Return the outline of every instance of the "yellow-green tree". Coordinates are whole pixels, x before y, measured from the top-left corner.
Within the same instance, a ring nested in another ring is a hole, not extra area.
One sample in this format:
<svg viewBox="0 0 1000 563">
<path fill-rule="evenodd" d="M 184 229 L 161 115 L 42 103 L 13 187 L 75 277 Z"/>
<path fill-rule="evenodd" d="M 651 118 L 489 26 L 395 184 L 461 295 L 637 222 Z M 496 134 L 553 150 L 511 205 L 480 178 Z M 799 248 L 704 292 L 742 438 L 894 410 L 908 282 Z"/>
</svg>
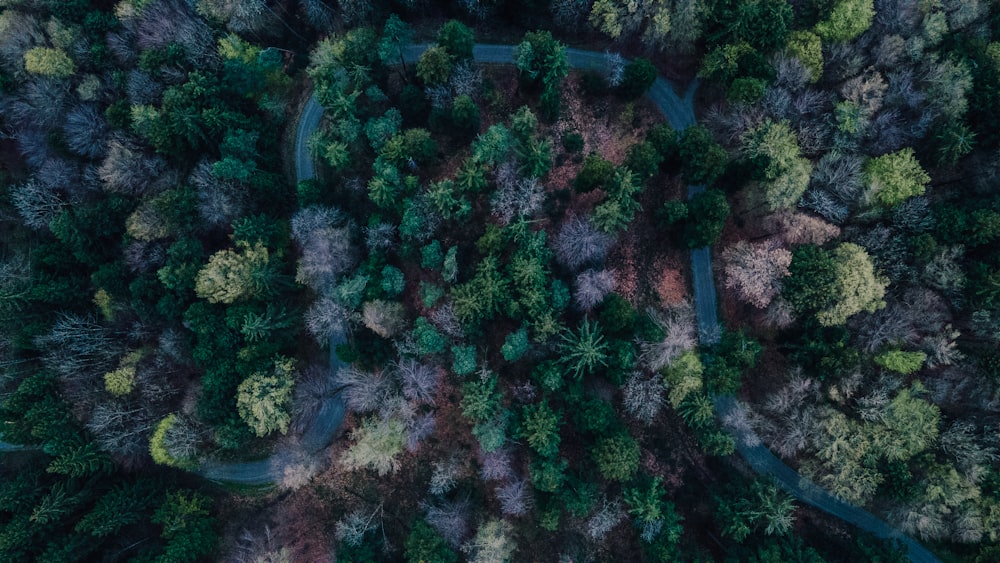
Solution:
<svg viewBox="0 0 1000 563">
<path fill-rule="evenodd" d="M 237 407 L 239 415 L 258 436 L 265 436 L 277 430 L 283 434 L 287 432 L 291 417 L 289 410 L 291 404 L 294 381 L 294 360 L 278 357 L 274 363 L 274 370 L 270 373 L 257 372 L 246 378 L 239 386 L 237 392 Z"/>
<path fill-rule="evenodd" d="M 873 312 L 886 306 L 883 297 L 889 281 L 876 273 L 873 263 L 864 248 L 853 243 L 842 243 L 832 252 L 835 276 L 830 292 L 833 300 L 831 305 L 817 313 L 817 319 L 823 326 L 843 325 L 849 317 L 861 311 Z"/>
<path fill-rule="evenodd" d="M 72 60 L 65 52 L 59 49 L 46 47 L 35 47 L 24 53 L 24 61 L 25 69 L 30 73 L 43 76 L 60 77 L 68 77 L 73 75 L 75 71 L 75 66 Z"/>
<path fill-rule="evenodd" d="M 242 241 L 237 244 L 237 250 L 228 249 L 220 251 L 211 256 L 208 263 L 199 272 L 196 278 L 195 289 L 196 294 L 212 303 L 232 303 L 238 300 L 264 296 L 272 292 L 278 276 L 271 261 L 269 251 L 262 243 L 258 242 L 252 246 Z"/>
</svg>

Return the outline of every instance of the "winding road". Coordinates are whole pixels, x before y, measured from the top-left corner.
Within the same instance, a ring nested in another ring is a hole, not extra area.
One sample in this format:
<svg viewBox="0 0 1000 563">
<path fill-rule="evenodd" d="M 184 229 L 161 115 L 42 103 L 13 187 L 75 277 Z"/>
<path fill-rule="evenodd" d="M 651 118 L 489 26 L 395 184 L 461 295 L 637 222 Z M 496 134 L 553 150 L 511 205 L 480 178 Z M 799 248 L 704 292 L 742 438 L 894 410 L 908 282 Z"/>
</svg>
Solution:
<svg viewBox="0 0 1000 563">
<path fill-rule="evenodd" d="M 799 500 L 882 538 L 897 539 L 907 545 L 909 560 L 916 563 L 933 563 L 939 561 L 929 550 L 875 516 L 857 507 L 844 502 L 802 477 L 779 459 L 751 432 L 736 436 L 737 450 L 756 473 L 773 478 L 777 485 Z M 717 342 L 720 335 L 710 249 L 705 247 L 692 250 L 692 282 L 700 338 L 703 345 Z M 245 484 L 269 484 L 280 480 L 282 469 L 272 462 L 277 453 L 269 459 L 242 463 L 205 462 L 198 472 L 208 479 Z M 678 131 L 694 124 L 693 97 L 698 84 L 695 80 L 682 97 L 678 97 L 670 82 L 659 76 L 647 95 L 665 116 L 673 128 Z M 345 414 L 345 406 L 338 394 L 325 399 L 317 415 L 301 437 L 299 447 L 307 453 L 314 454 L 327 446 L 338 430 Z M 299 181 L 314 178 L 314 168 L 307 146 L 308 139 L 319 125 L 323 110 L 313 94 L 303 109 L 297 129 L 295 152 L 296 177 Z M 514 45 L 476 44 L 473 50 L 475 62 L 491 64 L 511 64 L 514 59 Z M 576 69 L 599 71 L 605 69 L 605 53 L 568 48 L 567 55 L 569 65 Z M 331 374 L 344 365 L 335 352 L 336 345 L 346 340 L 345 335 L 337 335 L 330 340 L 330 366 Z M 721 419 L 736 406 L 735 398 L 730 396 L 716 397 L 716 408 Z M 406 62 L 415 62 L 430 44 L 414 44 L 405 48 L 403 55 Z M 0 442 L 0 451 L 11 451 L 23 448 Z M 689 186 L 688 197 L 703 190 L 704 186 Z"/>
</svg>

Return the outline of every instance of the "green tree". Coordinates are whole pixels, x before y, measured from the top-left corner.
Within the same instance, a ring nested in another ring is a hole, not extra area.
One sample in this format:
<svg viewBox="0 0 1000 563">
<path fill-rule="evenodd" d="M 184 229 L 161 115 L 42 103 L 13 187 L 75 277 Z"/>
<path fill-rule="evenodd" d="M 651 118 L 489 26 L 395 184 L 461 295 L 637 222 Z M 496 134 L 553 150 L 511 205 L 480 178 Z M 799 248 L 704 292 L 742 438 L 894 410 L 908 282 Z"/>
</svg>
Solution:
<svg viewBox="0 0 1000 563">
<path fill-rule="evenodd" d="M 798 59 L 810 72 L 810 81 L 814 83 L 821 79 L 823 68 L 822 42 L 819 36 L 807 30 L 794 30 L 789 35 L 785 49 L 789 55 Z"/>
<path fill-rule="evenodd" d="M 584 158 L 583 165 L 573 182 L 573 186 L 576 191 L 580 193 L 585 193 L 593 190 L 599 188 L 603 189 L 609 184 L 614 174 L 615 168 L 613 164 L 596 153 L 591 153 Z"/>
<path fill-rule="evenodd" d="M 784 45 L 792 24 L 793 12 L 791 5 L 784 0 L 739 0 L 719 10 L 716 15 L 724 27 L 712 39 L 724 40 L 734 43 L 744 42 L 763 53 L 767 53 Z"/>
<path fill-rule="evenodd" d="M 912 148 L 904 148 L 899 151 L 874 158 L 868 161 L 864 168 L 864 177 L 868 189 L 866 196 L 873 204 L 885 207 L 892 207 L 913 196 L 922 195 L 930 178 L 920 165 L 915 156 Z"/>
<path fill-rule="evenodd" d="M 462 322 L 475 324 L 483 321 L 492 319 L 494 315 L 502 310 L 507 300 L 510 281 L 499 271 L 497 258 L 491 255 L 483 259 L 477 267 L 475 276 L 469 281 L 454 287 L 452 291 L 452 298 L 456 314 Z"/>
<path fill-rule="evenodd" d="M 161 536 L 166 542 L 163 555 L 158 560 L 174 562 L 195 562 L 209 555 L 214 551 L 219 539 L 218 533 L 214 529 L 214 519 L 211 514 L 212 504 L 211 498 L 196 492 L 178 489 L 167 494 L 165 500 L 156 510 L 151 518 L 152 522 L 161 526 Z"/>
<path fill-rule="evenodd" d="M 641 525 L 654 523 L 661 520 L 663 516 L 663 499 L 665 491 L 662 485 L 662 480 L 658 477 L 653 478 L 646 478 L 644 483 L 623 489 L 623 497 L 628 508 L 629 514 Z"/>
<path fill-rule="evenodd" d="M 817 313 L 816 318 L 823 326 L 828 326 L 844 324 L 848 317 L 862 311 L 873 312 L 884 307 L 885 303 L 882 299 L 889 281 L 876 273 L 873 263 L 864 248 L 852 243 L 842 243 L 831 252 L 834 265 L 834 281 L 830 289 L 833 303 Z"/>
<path fill-rule="evenodd" d="M 908 375 L 917 372 L 922 368 L 927 357 L 927 353 L 920 351 L 910 352 L 894 349 L 881 353 L 874 358 L 874 362 L 878 365 L 884 368 L 897 373 Z"/>
<path fill-rule="evenodd" d="M 41 47 L 34 47 L 24 52 L 24 66 L 26 71 L 36 75 L 60 78 L 66 78 L 72 76 L 75 72 L 75 66 L 72 60 L 63 50 L 57 48 Z"/>
<path fill-rule="evenodd" d="M 530 477 L 533 487 L 538 491 L 550 493 L 554 493 L 560 490 L 566 480 L 566 471 L 568 467 L 568 462 L 563 458 L 541 458 L 532 460 L 529 469 Z"/>
<path fill-rule="evenodd" d="M 832 300 L 832 288 L 836 279 L 836 263 L 829 252 L 815 245 L 808 244 L 797 247 L 793 251 L 792 261 L 789 267 L 790 275 L 783 280 L 782 295 L 792 306 L 797 312 L 809 312 L 819 310 L 828 306 Z"/>
<path fill-rule="evenodd" d="M 443 24 L 438 33 L 436 39 L 437 44 L 442 47 L 457 61 L 469 60 L 473 58 L 473 48 L 475 40 L 474 31 L 459 21 L 452 19 Z"/>
<path fill-rule="evenodd" d="M 767 535 L 785 535 L 790 532 L 794 523 L 794 515 L 795 507 L 792 498 L 772 484 L 764 484 L 756 480 L 748 489 L 742 489 L 727 498 L 716 498 L 717 506 L 716 514 L 721 523 L 724 534 L 738 542 L 744 541 L 754 530 L 761 529 Z"/>
<path fill-rule="evenodd" d="M 206 299 L 211 303 L 232 303 L 239 300 L 269 296 L 277 290 L 279 275 L 267 248 L 259 242 L 251 246 L 244 242 L 237 244 L 237 250 L 223 250 L 211 255 L 208 263 L 198 273 L 195 280 L 195 291 L 198 297 Z"/>
<path fill-rule="evenodd" d="M 391 299 L 401 295 L 405 287 L 405 278 L 403 272 L 394 266 L 387 265 L 382 268 L 381 275 L 381 287 L 386 297 Z"/>
<path fill-rule="evenodd" d="M 641 34 L 644 43 L 659 49 L 665 47 L 671 34 L 675 17 L 683 15 L 672 11 L 672 2 L 631 2 L 624 0 L 596 0 L 591 8 L 588 20 L 596 29 L 614 39 L 623 39 Z M 695 21 L 688 26 L 698 27 L 697 16 L 694 16 Z M 681 23 L 686 20 L 681 16 Z"/>
<path fill-rule="evenodd" d="M 768 120 L 743 135 L 741 151 L 756 171 L 756 177 L 761 183 L 759 198 L 770 212 L 795 207 L 808 186 L 812 167 L 810 161 L 801 157 L 796 135 L 785 121 L 777 122 Z"/>
<path fill-rule="evenodd" d="M 728 162 L 728 155 L 723 147 L 713 140 L 710 132 L 702 126 L 698 125 L 686 128 L 680 136 L 678 153 L 682 166 L 682 172 L 686 181 L 691 184 L 698 185 L 711 185 L 723 173 Z"/>
<path fill-rule="evenodd" d="M 715 244 L 721 234 L 730 211 L 730 207 L 722 190 L 708 189 L 693 196 L 688 203 L 689 218 L 685 226 L 684 237 L 689 248 L 697 248 Z"/>
<path fill-rule="evenodd" d="M 560 94 L 562 81 L 568 73 L 569 66 L 566 56 L 566 47 L 554 39 L 549 31 L 526 32 L 523 40 L 517 47 L 515 53 L 515 63 L 521 78 L 530 84 L 541 84 L 542 88 L 540 107 L 545 118 L 552 121 L 558 118 L 560 107 Z"/>
<path fill-rule="evenodd" d="M 404 555 L 408 561 L 427 563 L 458 563 L 458 556 L 448 545 L 444 538 L 421 518 L 417 518 L 414 522 L 404 544 Z"/>
<path fill-rule="evenodd" d="M 447 341 L 443 335 L 424 317 L 418 317 L 414 324 L 413 335 L 414 342 L 416 343 L 418 353 L 424 355 L 441 354 L 447 349 Z"/>
<path fill-rule="evenodd" d="M 237 392 L 237 409 L 240 417 L 260 438 L 277 430 L 283 434 L 287 433 L 291 417 L 289 410 L 291 406 L 294 381 L 294 359 L 276 358 L 272 373 L 257 372 L 246 378 L 239 386 Z"/>
<path fill-rule="evenodd" d="M 606 480 L 624 482 L 630 480 L 638 469 L 640 458 L 640 449 L 638 444 L 627 432 L 619 432 L 613 435 L 600 438 L 592 450 L 591 455 L 601 474 Z"/>
<path fill-rule="evenodd" d="M 480 127 L 480 116 L 479 107 L 469 95 L 460 95 L 455 98 L 452 105 L 452 111 L 451 115 L 453 124 L 461 131 L 467 132 L 473 134 L 478 132 Z"/>
<path fill-rule="evenodd" d="M 540 403 L 525 406 L 522 412 L 522 420 L 519 435 L 527 441 L 529 446 L 542 457 L 551 458 L 555 457 L 558 452 L 560 442 L 559 427 L 561 423 L 561 413 L 552 410 L 547 401 L 543 399 Z"/>
<path fill-rule="evenodd" d="M 562 341 L 560 348 L 562 353 L 561 360 L 573 374 L 575 378 L 579 379 L 585 374 L 592 374 L 599 368 L 607 365 L 608 358 L 607 353 L 608 347 L 598 323 L 592 323 L 584 317 L 576 331 L 568 330 L 562 335 Z"/>
<path fill-rule="evenodd" d="M 462 385 L 462 397 L 460 405 L 464 416 L 475 423 L 486 421 L 495 416 L 501 410 L 501 395 L 497 387 L 497 378 L 493 373 L 484 378 L 476 378 Z"/>
<path fill-rule="evenodd" d="M 451 348 L 453 358 L 452 371 L 457 375 L 468 375 L 474 372 L 476 368 L 476 351 L 475 346 L 464 346 L 456 345 Z"/>
<path fill-rule="evenodd" d="M 668 367 L 664 368 L 664 383 L 668 392 L 668 399 L 671 405 L 676 409 L 693 393 L 699 393 L 703 387 L 703 379 L 704 367 L 696 351 L 688 350 L 676 358 Z"/>
<path fill-rule="evenodd" d="M 512 362 L 518 361 L 529 348 L 528 331 L 523 327 L 507 335 L 501 349 L 501 353 L 505 360 Z"/>
<path fill-rule="evenodd" d="M 653 65 L 648 59 L 642 58 L 638 58 L 631 62 L 625 67 L 624 74 L 621 84 L 618 87 L 619 94 L 626 99 L 631 100 L 639 99 L 654 83 L 658 73 Z"/>
<path fill-rule="evenodd" d="M 396 14 L 391 14 L 386 20 L 381 37 L 378 44 L 378 55 L 384 64 L 389 64 L 397 59 L 401 66 L 405 76 L 406 70 L 405 60 L 403 56 L 403 48 L 410 44 L 413 36 L 413 30 L 407 23 L 402 21 Z"/>
<path fill-rule="evenodd" d="M 883 428 L 873 429 L 872 442 L 877 450 L 882 452 L 888 461 L 905 461 L 932 446 L 938 439 L 940 419 L 940 409 L 935 405 L 915 396 L 923 390 L 918 381 L 911 389 L 902 389 L 886 408 L 882 417 Z"/>
<path fill-rule="evenodd" d="M 869 28 L 875 15 L 874 4 L 873 0 L 838 0 L 834 5 L 827 18 L 817 23 L 814 29 L 816 34 L 824 40 L 830 42 L 845 42 L 850 41 L 862 34 Z"/>
<path fill-rule="evenodd" d="M 448 52 L 444 47 L 438 46 L 432 46 L 425 50 L 418 59 L 416 72 L 418 77 L 427 85 L 432 86 L 446 83 L 451 75 L 453 64 L 452 59 Z"/>
<path fill-rule="evenodd" d="M 420 165 L 427 163 L 438 154 L 438 145 L 427 130 L 419 128 L 405 129 L 402 133 L 394 136 L 384 145 L 382 155 L 390 162 L 400 167 L 411 167 L 415 164 Z"/>
<path fill-rule="evenodd" d="M 663 160 L 663 157 L 653 144 L 647 140 L 633 145 L 628 149 L 625 160 L 623 164 L 626 168 L 634 172 L 641 180 L 646 181 L 653 177 L 658 172 L 660 164 Z"/>
<path fill-rule="evenodd" d="M 478 136 L 472 144 L 472 158 L 478 162 L 490 165 L 497 165 L 505 160 L 512 146 L 512 141 L 510 131 L 502 124 L 497 123 L 491 126 L 483 133 Z"/>
</svg>

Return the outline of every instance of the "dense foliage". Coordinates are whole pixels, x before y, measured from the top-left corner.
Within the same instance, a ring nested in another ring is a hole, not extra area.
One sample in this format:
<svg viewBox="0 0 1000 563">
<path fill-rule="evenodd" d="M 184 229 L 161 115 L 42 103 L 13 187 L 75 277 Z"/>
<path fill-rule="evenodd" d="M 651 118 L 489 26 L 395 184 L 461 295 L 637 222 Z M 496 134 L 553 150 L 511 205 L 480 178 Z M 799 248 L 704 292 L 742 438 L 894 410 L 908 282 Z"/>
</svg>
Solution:
<svg viewBox="0 0 1000 563">
<path fill-rule="evenodd" d="M 862 536 L 846 541 L 767 479 L 753 478 L 729 457 L 762 442 L 811 481 L 956 560 L 996 561 L 1000 534 L 995 401 L 1000 374 L 1000 203 L 994 192 L 1000 106 L 1000 13 L 983 0 L 715 0 L 597 1 L 127 0 L 112 2 L 10 0 L 0 11 L 0 370 L 3 465 L 0 469 L 0 553 L 12 561 L 135 560 L 355 560 L 486 561 L 521 560 L 894 560 L 893 546 Z M 687 280 L 688 250 L 713 247 L 724 329 L 699 333 Z M 700 78 L 696 125 L 664 123 L 643 94 L 668 86 L 656 76 Z M 295 179 L 300 107 L 311 87 L 325 115 L 306 143 L 315 173 Z M 260 468 L 284 493 L 219 489 L 196 476 Z M 507 66 L 479 65 L 476 39 L 519 36 Z M 328 450 L 323 426 L 338 404 L 346 406 L 345 430 Z M 582 56 L 569 45 L 606 41 L 607 54 Z M 215 523 L 219 505 L 235 525 Z"/>
</svg>

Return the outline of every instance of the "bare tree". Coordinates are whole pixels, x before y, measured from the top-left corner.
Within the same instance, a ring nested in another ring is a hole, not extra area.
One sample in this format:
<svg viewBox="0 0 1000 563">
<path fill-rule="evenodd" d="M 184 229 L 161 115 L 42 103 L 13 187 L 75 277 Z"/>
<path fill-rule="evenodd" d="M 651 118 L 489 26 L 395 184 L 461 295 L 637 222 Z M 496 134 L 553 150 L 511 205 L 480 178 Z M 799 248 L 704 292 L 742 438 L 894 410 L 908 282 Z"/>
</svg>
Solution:
<svg viewBox="0 0 1000 563">
<path fill-rule="evenodd" d="M 527 481 L 520 479 L 516 479 L 505 484 L 498 486 L 495 491 L 503 514 L 511 516 L 520 516 L 525 514 L 530 510 L 532 503 L 531 491 Z"/>
<path fill-rule="evenodd" d="M 962 245 L 942 248 L 924 268 L 921 278 L 929 286 L 942 292 L 954 301 L 961 300 L 966 284 L 966 276 L 960 263 L 966 251 Z"/>
<path fill-rule="evenodd" d="M 611 236 L 596 229 L 587 217 L 573 216 L 564 223 L 559 232 L 553 239 L 553 246 L 557 260 L 571 270 L 577 270 L 588 265 L 598 265 L 603 263 L 606 255 L 614 240 Z"/>
<path fill-rule="evenodd" d="M 51 152 L 47 138 L 47 134 L 44 130 L 33 128 L 21 130 L 15 134 L 18 150 L 26 163 L 31 167 L 37 169 L 41 167 L 50 158 Z"/>
<path fill-rule="evenodd" d="M 482 71 L 472 62 L 466 61 L 455 66 L 449 79 L 449 85 L 455 96 L 477 96 L 480 92 L 483 79 Z"/>
<path fill-rule="evenodd" d="M 314 420 L 326 401 L 333 397 L 337 389 L 337 383 L 328 368 L 316 364 L 312 364 L 301 371 L 294 389 L 291 430 L 296 434 L 303 434 L 310 421 Z"/>
<path fill-rule="evenodd" d="M 21 76 L 25 73 L 24 68 L 24 54 L 33 47 L 47 45 L 46 36 L 36 17 L 21 10 L 7 9 L 0 16 L 0 65 L 9 73 L 15 76 Z"/>
<path fill-rule="evenodd" d="M 778 297 L 771 302 L 765 311 L 763 320 L 766 325 L 779 329 L 784 329 L 790 327 L 794 321 L 794 309 L 790 303 L 779 295 Z"/>
<path fill-rule="evenodd" d="M 786 53 L 779 53 L 772 57 L 771 62 L 776 74 L 775 83 L 779 86 L 792 92 L 796 92 L 804 88 L 811 81 L 811 72 L 798 58 L 790 56 Z"/>
<path fill-rule="evenodd" d="M 402 303 L 391 301 L 376 300 L 364 303 L 362 310 L 362 319 L 365 326 L 383 338 L 392 338 L 406 327 L 405 314 L 405 309 Z"/>
<path fill-rule="evenodd" d="M 545 199 L 545 192 L 544 187 L 537 179 L 519 177 L 516 164 L 512 161 L 508 161 L 498 167 L 496 174 L 497 188 L 490 202 L 493 215 L 499 219 L 503 224 L 507 224 L 516 217 L 532 215 L 540 210 Z"/>
<path fill-rule="evenodd" d="M 332 337 L 346 333 L 350 322 L 354 320 L 353 316 L 348 309 L 331 297 L 321 297 L 312 303 L 304 314 L 303 321 L 308 332 L 322 345 L 326 345 Z"/>
<path fill-rule="evenodd" d="M 754 417 L 748 405 L 741 401 L 735 401 L 734 405 L 723 417 L 721 422 L 742 444 L 748 447 L 754 447 L 760 444 L 760 439 L 754 430 L 755 424 Z"/>
<path fill-rule="evenodd" d="M 661 378 L 657 375 L 650 377 L 645 376 L 642 372 L 635 372 L 629 378 L 623 387 L 623 402 L 627 412 L 645 424 L 650 425 L 661 410 L 664 403 L 664 386 Z"/>
<path fill-rule="evenodd" d="M 298 265 L 296 280 L 320 292 L 333 286 L 338 276 L 350 269 L 357 258 L 355 249 L 351 243 L 350 226 L 345 220 L 343 214 L 338 209 L 313 206 L 299 210 L 292 219 L 292 233 L 302 252 Z"/>
<path fill-rule="evenodd" d="M 67 147 L 77 155 L 95 159 L 101 157 L 105 151 L 105 145 L 108 128 L 105 118 L 93 104 L 85 104 L 74 107 L 67 113 L 63 127 Z"/>
<path fill-rule="evenodd" d="M 147 191 L 153 185 L 153 181 L 160 177 L 166 167 L 166 162 L 159 157 L 146 155 L 135 145 L 122 138 L 114 138 L 109 142 L 107 154 L 98 171 L 105 189 L 109 191 L 130 194 L 141 194 Z"/>
<path fill-rule="evenodd" d="M 439 504 L 428 506 L 425 518 L 429 525 L 433 528 L 454 548 L 458 548 L 469 534 L 470 526 L 471 509 L 468 501 L 448 501 Z"/>
<path fill-rule="evenodd" d="M 205 21 L 191 12 L 189 3 L 176 0 L 166 0 L 145 5 L 141 10 L 131 9 L 127 6 L 118 13 L 123 26 L 135 39 L 136 45 L 144 50 L 162 48 L 171 43 L 178 43 L 184 47 L 187 54 L 197 66 L 211 68 L 218 62 L 213 33 Z"/>
<path fill-rule="evenodd" d="M 314 29 L 322 33 L 329 33 L 333 29 L 336 19 L 336 15 L 333 8 L 329 6 L 322 0 L 299 0 L 298 4 L 302 17 L 307 24 Z"/>
<path fill-rule="evenodd" d="M 405 447 L 409 452 L 415 452 L 423 441 L 432 435 L 436 429 L 437 422 L 435 414 L 431 412 L 413 415 L 406 420 L 407 433 Z"/>
<path fill-rule="evenodd" d="M 586 523 L 586 528 L 587 534 L 593 541 L 602 542 L 610 531 L 625 519 L 626 513 L 620 501 L 616 500 L 610 501 L 605 500 L 600 509 L 589 518 Z"/>
<path fill-rule="evenodd" d="M 366 245 L 369 251 L 374 251 L 390 249 L 396 244 L 396 226 L 390 223 L 382 222 L 372 226 L 364 227 L 365 241 Z"/>
<path fill-rule="evenodd" d="M 697 342 L 697 330 L 693 308 L 687 302 L 662 310 L 649 309 L 648 314 L 664 334 L 663 338 L 657 341 L 640 341 L 641 357 L 642 361 L 653 371 L 658 371 L 664 367 L 669 366 L 675 358 L 685 351 L 694 348 Z"/>
<path fill-rule="evenodd" d="M 586 1 L 576 0 L 553 0 L 550 5 L 550 12 L 559 29 L 577 31 L 584 29 L 590 3 Z"/>
<path fill-rule="evenodd" d="M 440 496 L 446 494 L 455 488 L 458 479 L 461 475 L 462 469 L 460 462 L 455 458 L 450 458 L 447 460 L 434 462 L 429 487 L 429 491 L 431 495 Z"/>
<path fill-rule="evenodd" d="M 481 462 L 480 475 L 483 480 L 488 481 L 500 481 L 510 479 L 513 475 L 513 469 L 511 463 L 511 453 L 509 449 L 505 448 L 500 448 L 490 452 L 481 452 L 480 458 Z"/>
<path fill-rule="evenodd" d="M 279 448 L 271 458 L 271 467 L 279 477 L 277 483 L 283 490 L 297 490 L 307 485 L 319 472 L 321 468 L 319 458 L 302 448 L 300 444 L 292 443 Z"/>
<path fill-rule="evenodd" d="M 51 221 L 60 214 L 66 203 L 57 191 L 32 178 L 23 183 L 13 187 L 11 191 L 12 202 L 22 219 L 24 224 L 30 228 L 37 230 L 46 229 Z"/>
<path fill-rule="evenodd" d="M 224 559 L 227 563 L 291 563 L 292 559 L 291 554 L 287 548 L 278 546 L 276 538 L 272 534 L 268 526 L 264 526 L 262 530 L 256 534 L 247 529 L 243 530 L 231 557 Z"/>
<path fill-rule="evenodd" d="M 940 436 L 941 449 L 955 460 L 956 467 L 972 482 L 977 483 L 987 474 L 989 468 L 995 464 L 998 459 L 997 448 L 989 443 L 988 439 L 977 431 L 976 425 L 971 422 L 959 420 L 952 423 Z"/>
<path fill-rule="evenodd" d="M 149 438 L 157 419 L 154 414 L 136 402 L 126 399 L 116 399 L 98 404 L 91 412 L 87 427 L 93 434 L 98 445 L 105 451 L 119 459 L 122 463 L 135 467 L 148 457 Z"/>
<path fill-rule="evenodd" d="M 239 186 L 234 182 L 217 178 L 212 172 L 212 164 L 207 160 L 202 160 L 195 167 L 191 173 L 188 180 L 191 186 L 197 189 L 198 209 L 201 218 L 210 227 L 217 228 L 230 226 L 235 219 L 245 214 L 246 205 L 246 189 Z"/>
<path fill-rule="evenodd" d="M 383 412 L 392 409 L 396 404 L 399 394 L 397 386 L 386 372 L 380 371 L 372 373 L 363 371 L 350 366 L 340 368 L 335 376 L 335 381 L 341 388 L 341 393 L 349 409 L 355 412 L 364 413 L 375 411 Z"/>
<path fill-rule="evenodd" d="M 724 263 L 724 270 L 726 278 L 725 287 L 734 290 L 738 298 L 761 309 L 766 308 L 781 291 L 782 279 L 790 274 L 788 268 L 791 263 L 792 255 L 788 250 L 777 245 L 776 241 L 772 239 L 761 243 L 754 244 L 741 240 L 725 249 L 721 256 Z"/>
<path fill-rule="evenodd" d="M 70 97 L 69 83 L 66 79 L 43 77 L 33 77 L 23 84 L 14 96 L 5 97 L 0 100 L 0 110 L 10 123 L 14 124 L 20 130 L 36 129 L 47 131 L 56 128 L 61 122 L 66 105 Z"/>
<path fill-rule="evenodd" d="M 614 290 L 616 281 L 613 271 L 608 269 L 596 270 L 591 269 L 583 272 L 577 276 L 575 282 L 574 299 L 577 305 L 583 310 L 588 311 L 598 306 L 604 299 L 607 294 Z"/>
<path fill-rule="evenodd" d="M 464 331 L 454 311 L 452 302 L 447 301 L 431 312 L 430 319 L 431 323 L 441 332 L 446 335 L 453 338 L 459 338 L 464 335 Z"/>
<path fill-rule="evenodd" d="M 382 526 L 383 506 L 380 504 L 373 508 L 369 506 L 357 509 L 347 514 L 337 522 L 335 535 L 338 540 L 351 546 L 358 546 L 362 544 L 365 535 L 370 531 Z"/>
<path fill-rule="evenodd" d="M 624 79 L 626 62 L 620 53 L 605 50 L 605 78 L 610 86 L 615 87 L 620 86 Z"/>
<path fill-rule="evenodd" d="M 442 375 L 440 368 L 420 363 L 412 359 L 402 359 L 393 366 L 401 381 L 403 396 L 412 401 L 419 403 L 433 405 L 434 397 Z"/>
<path fill-rule="evenodd" d="M 763 227 L 768 233 L 779 236 L 786 245 L 813 244 L 820 245 L 839 236 L 840 228 L 810 215 L 800 212 L 785 210 L 766 216 L 762 222 Z"/>
</svg>

